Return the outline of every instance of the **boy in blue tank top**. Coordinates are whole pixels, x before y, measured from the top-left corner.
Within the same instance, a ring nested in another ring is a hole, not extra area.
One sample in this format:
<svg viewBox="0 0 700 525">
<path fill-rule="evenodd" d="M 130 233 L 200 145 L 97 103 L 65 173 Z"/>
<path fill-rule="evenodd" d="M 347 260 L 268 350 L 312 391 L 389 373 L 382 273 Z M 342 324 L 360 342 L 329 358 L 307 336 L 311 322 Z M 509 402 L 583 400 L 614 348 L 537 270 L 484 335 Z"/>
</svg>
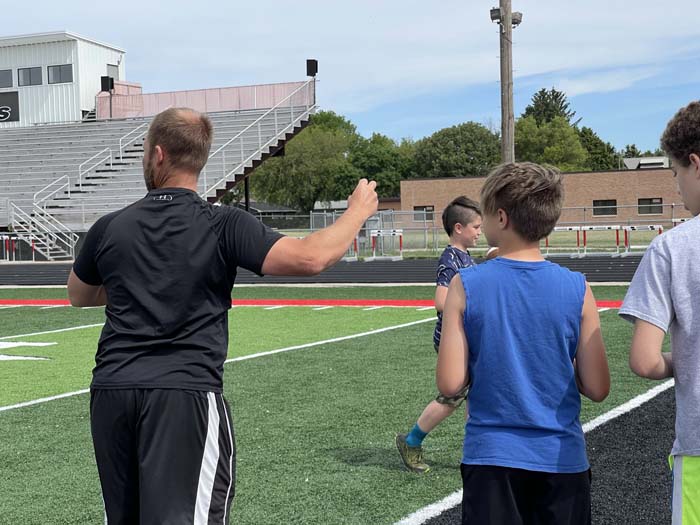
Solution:
<svg viewBox="0 0 700 525">
<path fill-rule="evenodd" d="M 462 523 L 475 524 L 531 524 L 582 525 L 591 523 L 590 498 L 590 473 L 580 419 L 580 393 L 599 403 L 609 393 L 610 377 L 595 299 L 582 274 L 572 272 L 542 258 L 538 242 L 550 234 L 559 218 L 563 200 L 561 177 L 558 170 L 529 163 L 499 165 L 487 178 L 482 189 L 483 230 L 489 244 L 499 248 L 499 258 L 461 271 L 451 282 L 445 304 L 436 376 L 438 389 L 445 396 L 453 395 L 469 384 L 469 417 L 466 428 L 461 469 L 463 481 Z"/>
<path fill-rule="evenodd" d="M 442 221 L 445 231 L 449 237 L 449 244 L 443 252 L 438 262 L 436 277 L 435 306 L 437 313 L 437 320 L 433 335 L 433 344 L 436 352 L 440 341 L 443 308 L 449 284 L 460 269 L 473 266 L 475 263 L 468 250 L 476 245 L 481 233 L 481 213 L 478 203 L 462 195 L 453 200 L 442 212 Z M 422 444 L 425 437 L 445 419 L 450 416 L 464 400 L 467 393 L 467 387 L 451 397 L 439 395 L 428 404 L 408 434 L 396 434 L 395 441 L 399 454 L 405 466 L 414 473 L 423 474 L 431 469 L 424 461 Z"/>
</svg>

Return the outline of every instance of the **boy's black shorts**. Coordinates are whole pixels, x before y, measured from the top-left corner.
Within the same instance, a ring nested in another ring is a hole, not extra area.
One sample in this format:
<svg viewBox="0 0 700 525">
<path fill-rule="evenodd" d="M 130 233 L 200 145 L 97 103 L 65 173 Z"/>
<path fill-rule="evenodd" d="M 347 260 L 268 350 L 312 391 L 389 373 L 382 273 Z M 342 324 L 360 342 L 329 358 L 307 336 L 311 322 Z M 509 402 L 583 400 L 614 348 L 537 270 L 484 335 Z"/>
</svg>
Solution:
<svg viewBox="0 0 700 525">
<path fill-rule="evenodd" d="M 228 523 L 234 492 L 235 470 L 235 446 L 230 409 L 222 394 L 185 390 L 151 389 L 126 389 L 122 390 L 92 389 L 91 394 L 91 427 L 99 476 L 102 488 L 107 523 L 111 525 L 190 524 Z"/>
<path fill-rule="evenodd" d="M 590 497 L 591 475 L 590 470 L 580 473 L 568 474 L 539 472 L 513 468 L 462 464 L 461 469 L 463 484 L 462 523 L 473 525 L 591 525 L 591 501 Z"/>
</svg>

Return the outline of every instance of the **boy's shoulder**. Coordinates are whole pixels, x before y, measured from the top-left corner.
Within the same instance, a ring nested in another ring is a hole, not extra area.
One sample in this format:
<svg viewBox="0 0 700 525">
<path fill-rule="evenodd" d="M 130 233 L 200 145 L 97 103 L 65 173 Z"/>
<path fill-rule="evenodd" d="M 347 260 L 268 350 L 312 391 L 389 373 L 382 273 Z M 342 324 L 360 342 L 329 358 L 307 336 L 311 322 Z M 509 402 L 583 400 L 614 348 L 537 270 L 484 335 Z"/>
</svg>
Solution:
<svg viewBox="0 0 700 525">
<path fill-rule="evenodd" d="M 682 254 L 683 258 L 695 255 L 700 256 L 700 215 L 685 222 L 681 223 L 666 231 L 661 235 L 654 238 L 650 244 L 651 249 L 659 250 L 668 257 L 671 257 Z"/>
<path fill-rule="evenodd" d="M 441 254 L 438 260 L 438 266 L 447 266 L 455 268 L 461 268 L 474 265 L 475 263 L 471 255 L 468 251 L 463 251 L 453 246 L 448 245 Z"/>
</svg>

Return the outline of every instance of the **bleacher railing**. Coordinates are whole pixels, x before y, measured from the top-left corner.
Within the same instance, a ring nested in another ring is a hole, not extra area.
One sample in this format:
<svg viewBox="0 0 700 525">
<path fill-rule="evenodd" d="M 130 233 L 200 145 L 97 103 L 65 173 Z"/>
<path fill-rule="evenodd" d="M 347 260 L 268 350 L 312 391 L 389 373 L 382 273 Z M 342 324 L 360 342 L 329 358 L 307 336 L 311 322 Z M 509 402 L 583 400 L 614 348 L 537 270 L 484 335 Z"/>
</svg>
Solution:
<svg viewBox="0 0 700 525">
<path fill-rule="evenodd" d="M 37 251 L 50 260 L 59 257 L 74 259 L 76 245 L 79 237 L 62 223 L 47 213 L 40 206 L 34 206 L 31 214 L 26 212 L 12 202 L 11 209 L 13 231 L 23 240 L 28 243 L 33 243 Z"/>
<path fill-rule="evenodd" d="M 119 159 L 122 160 L 123 158 L 123 152 L 125 148 L 140 138 L 145 134 L 147 130 L 148 122 L 145 122 L 140 125 L 124 135 L 119 139 L 119 152 L 118 150 Z M 142 132 L 137 134 L 140 130 Z"/>
<path fill-rule="evenodd" d="M 38 191 L 33 196 L 33 204 L 36 206 L 40 206 L 55 196 L 60 192 L 65 190 L 70 198 L 70 189 L 71 183 L 69 175 L 63 175 L 50 183 Z"/>
<path fill-rule="evenodd" d="M 113 157 L 111 148 L 105 148 L 100 151 L 79 165 L 78 170 L 78 178 L 77 185 L 82 192 L 82 177 L 93 169 L 109 160 L 110 170 L 113 166 Z"/>
<path fill-rule="evenodd" d="M 205 190 L 201 196 L 205 198 L 216 195 L 216 190 L 225 187 L 226 182 L 230 181 L 232 177 L 241 172 L 246 165 L 259 155 L 260 151 L 276 144 L 282 136 L 294 129 L 295 125 L 308 116 L 315 110 L 315 79 L 310 79 L 299 86 L 285 97 L 279 101 L 245 128 L 209 155 L 208 164 L 221 159 L 220 178 L 212 185 L 208 185 L 208 177 L 212 174 L 207 172 L 206 166 L 201 175 L 203 179 Z M 251 130 L 257 129 L 257 149 L 251 153 L 247 155 L 243 140 L 249 140 Z M 267 140 L 263 140 L 262 124 L 272 118 L 274 125 L 274 135 Z"/>
</svg>

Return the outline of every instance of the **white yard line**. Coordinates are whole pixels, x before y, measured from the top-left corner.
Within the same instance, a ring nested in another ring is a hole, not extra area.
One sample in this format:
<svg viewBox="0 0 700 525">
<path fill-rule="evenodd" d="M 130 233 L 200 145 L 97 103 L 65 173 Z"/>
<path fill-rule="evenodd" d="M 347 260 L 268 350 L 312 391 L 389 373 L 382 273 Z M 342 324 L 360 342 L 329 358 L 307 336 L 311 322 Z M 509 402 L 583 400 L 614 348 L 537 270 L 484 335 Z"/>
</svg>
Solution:
<svg viewBox="0 0 700 525">
<path fill-rule="evenodd" d="M 422 311 L 433 310 L 436 308 L 433 306 L 429 306 L 425 307 L 417 308 L 417 311 Z"/>
<path fill-rule="evenodd" d="M 363 308 L 363 311 L 371 311 L 383 308 L 383 306 L 373 306 L 371 307 L 367 307 Z"/>
<path fill-rule="evenodd" d="M 335 308 L 332 306 L 323 306 L 319 307 L 315 307 L 311 309 L 313 310 L 316 311 L 327 310 L 325 309 L 330 309 Z"/>
<path fill-rule="evenodd" d="M 28 337 L 40 335 L 50 334 L 83 329 L 98 327 L 104 326 L 104 323 L 98 323 L 96 324 L 85 325 L 79 326 L 66 328 L 32 333 L 23 334 L 8 336 L 0 337 L 0 340 L 5 340 L 18 338 L 23 337 Z"/>
<path fill-rule="evenodd" d="M 271 306 L 262 308 L 265 310 L 274 310 L 284 308 L 287 306 L 285 305 L 278 305 L 274 306 Z"/>
<path fill-rule="evenodd" d="M 395 325 L 361 333 L 289 347 L 239 357 L 226 360 L 225 363 L 237 362 L 270 355 L 323 345 L 336 342 L 372 335 L 415 325 L 435 320 L 433 318 L 429 318 L 398 325 Z M 0 407 L 0 412 L 44 403 L 55 400 L 80 395 L 89 392 L 89 388 L 54 396 L 38 399 L 17 404 Z M 96 324 L 64 329 L 12 336 L 8 336 L 0 339 L 7 339 L 67 331 L 93 327 L 102 326 L 102 324 Z"/>
<path fill-rule="evenodd" d="M 582 426 L 585 434 L 600 426 L 639 407 L 670 388 L 674 387 L 674 380 L 671 379 L 628 401 L 618 406 L 586 423 Z M 420 525 L 433 518 L 454 507 L 460 503 L 462 499 L 462 491 L 461 489 L 451 494 L 442 500 L 422 508 L 397 522 L 396 525 Z"/>
</svg>

